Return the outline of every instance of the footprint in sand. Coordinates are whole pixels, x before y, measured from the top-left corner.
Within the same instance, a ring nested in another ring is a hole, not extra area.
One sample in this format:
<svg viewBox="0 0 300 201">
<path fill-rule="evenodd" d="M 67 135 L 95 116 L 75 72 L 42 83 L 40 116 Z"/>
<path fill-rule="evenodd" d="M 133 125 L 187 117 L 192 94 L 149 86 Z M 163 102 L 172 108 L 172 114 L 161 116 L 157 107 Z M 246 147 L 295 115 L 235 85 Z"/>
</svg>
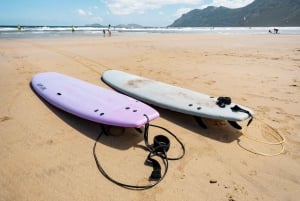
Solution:
<svg viewBox="0 0 300 201">
<path fill-rule="evenodd" d="M 269 107 L 265 106 L 258 106 L 258 107 L 262 112 L 267 113 L 265 112 L 270 112 L 271 110 Z"/>
<path fill-rule="evenodd" d="M 216 83 L 216 81 L 205 81 L 204 83 L 208 85 L 212 85 Z"/>
<path fill-rule="evenodd" d="M 3 122 L 11 119 L 13 118 L 6 116 L 4 116 L 0 118 L 0 122 Z"/>
</svg>

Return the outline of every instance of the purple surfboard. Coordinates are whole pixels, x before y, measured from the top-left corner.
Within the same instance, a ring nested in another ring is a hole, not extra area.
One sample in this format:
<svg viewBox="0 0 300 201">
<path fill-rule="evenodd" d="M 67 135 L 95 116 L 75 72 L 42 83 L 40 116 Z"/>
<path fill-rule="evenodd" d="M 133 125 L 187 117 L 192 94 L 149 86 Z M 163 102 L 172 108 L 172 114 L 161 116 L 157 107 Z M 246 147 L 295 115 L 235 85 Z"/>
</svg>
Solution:
<svg viewBox="0 0 300 201">
<path fill-rule="evenodd" d="M 124 127 L 140 127 L 147 123 L 147 119 L 145 115 L 149 118 L 149 121 L 159 117 L 159 113 L 149 106 L 137 100 L 122 94 L 89 83 L 69 76 L 54 72 L 46 72 L 34 75 L 31 82 L 33 89 L 44 99 L 51 104 L 62 110 L 85 119 L 103 124 Z"/>
</svg>

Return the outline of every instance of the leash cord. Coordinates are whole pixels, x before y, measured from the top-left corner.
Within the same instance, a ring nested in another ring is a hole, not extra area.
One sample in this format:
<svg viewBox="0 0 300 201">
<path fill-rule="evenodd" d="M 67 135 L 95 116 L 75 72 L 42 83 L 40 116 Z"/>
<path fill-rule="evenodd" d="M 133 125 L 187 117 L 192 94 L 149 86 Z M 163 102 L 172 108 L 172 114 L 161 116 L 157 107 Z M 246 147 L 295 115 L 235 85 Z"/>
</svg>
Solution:
<svg viewBox="0 0 300 201">
<path fill-rule="evenodd" d="M 120 182 L 114 179 L 106 173 L 106 172 L 101 165 L 101 164 L 96 154 L 96 147 L 98 142 L 102 135 L 106 133 L 105 129 L 102 129 L 101 133 L 100 133 L 95 141 L 93 148 L 93 155 L 98 169 L 103 176 L 113 183 L 124 188 L 132 190 L 144 190 L 149 189 L 155 186 L 162 181 L 165 177 L 167 173 L 168 169 L 168 160 L 178 160 L 182 158 L 185 154 L 185 149 L 184 144 L 180 141 L 176 135 L 167 129 L 160 126 L 156 125 L 149 124 L 149 120 L 147 116 L 145 115 L 147 119 L 147 123 L 145 125 L 144 135 L 144 139 L 146 147 L 146 150 L 150 152 L 149 153 L 145 163 L 149 165 L 152 165 L 154 169 L 150 178 L 151 179 L 152 175 L 156 176 L 155 172 L 156 174 L 155 168 L 159 167 L 159 171 L 161 171 L 160 170 L 160 166 L 158 162 L 152 158 L 156 156 L 160 158 L 163 162 L 164 166 L 164 171 L 162 175 L 161 176 L 159 172 L 158 177 L 153 177 L 152 179 L 156 181 L 147 185 L 131 185 Z M 149 126 L 158 128 L 163 130 L 172 136 L 180 145 L 182 150 L 182 154 L 180 156 L 176 157 L 171 157 L 173 158 L 167 157 L 167 151 L 168 151 L 165 144 L 161 145 L 160 143 L 158 146 L 154 147 L 154 145 L 150 145 L 148 141 L 148 135 L 149 127 L 151 127 Z"/>
</svg>

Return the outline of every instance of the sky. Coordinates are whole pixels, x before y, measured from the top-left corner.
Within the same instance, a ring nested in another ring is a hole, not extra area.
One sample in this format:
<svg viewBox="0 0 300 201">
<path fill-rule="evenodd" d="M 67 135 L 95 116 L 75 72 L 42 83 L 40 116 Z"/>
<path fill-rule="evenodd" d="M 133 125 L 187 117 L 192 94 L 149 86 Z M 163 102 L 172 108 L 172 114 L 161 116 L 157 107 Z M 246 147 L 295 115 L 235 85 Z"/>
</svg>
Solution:
<svg viewBox="0 0 300 201">
<path fill-rule="evenodd" d="M 230 8 L 237 8 L 245 6 L 254 1 L 255 0 L 1 0 L 0 7 L 0 25 L 30 25 L 53 26 L 72 26 L 70 25 L 81 26 L 96 23 L 103 25 L 111 24 L 113 26 L 121 24 L 137 24 L 145 26 L 150 26 L 163 27 L 171 24 L 183 14 L 194 9 L 202 9 L 208 6 L 222 6 Z"/>
</svg>

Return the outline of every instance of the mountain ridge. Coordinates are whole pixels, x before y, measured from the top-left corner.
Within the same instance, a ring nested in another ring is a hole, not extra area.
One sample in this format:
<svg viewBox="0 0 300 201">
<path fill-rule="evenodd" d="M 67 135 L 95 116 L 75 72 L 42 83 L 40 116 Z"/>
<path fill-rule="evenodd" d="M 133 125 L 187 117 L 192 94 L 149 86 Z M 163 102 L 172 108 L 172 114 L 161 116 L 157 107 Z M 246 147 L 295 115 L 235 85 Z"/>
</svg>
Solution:
<svg viewBox="0 0 300 201">
<path fill-rule="evenodd" d="M 169 27 L 224 27 L 231 26 L 236 27 L 269 26 L 300 26 L 300 0 L 256 0 L 244 7 L 240 8 L 233 9 L 224 7 L 219 7 L 209 6 L 204 9 L 195 9 L 183 15 L 179 18 L 174 21 Z"/>
</svg>

